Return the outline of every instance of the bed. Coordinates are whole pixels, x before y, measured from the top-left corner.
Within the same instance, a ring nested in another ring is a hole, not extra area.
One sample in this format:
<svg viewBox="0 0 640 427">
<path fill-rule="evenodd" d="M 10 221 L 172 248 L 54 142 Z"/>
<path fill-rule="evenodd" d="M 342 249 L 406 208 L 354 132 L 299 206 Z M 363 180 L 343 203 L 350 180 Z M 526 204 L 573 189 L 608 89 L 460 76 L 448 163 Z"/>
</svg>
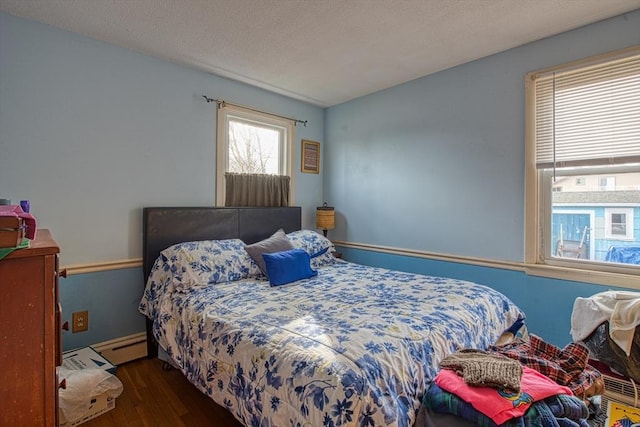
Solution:
<svg viewBox="0 0 640 427">
<path fill-rule="evenodd" d="M 355 264 L 333 257 L 333 244 L 315 231 L 301 230 L 300 208 L 152 208 L 143 209 L 143 260 L 146 285 L 139 309 L 148 319 L 149 354 L 155 355 L 157 345 L 196 387 L 226 409 L 244 425 L 277 426 L 413 426 L 426 388 L 435 375 L 440 359 L 461 348 L 487 348 L 514 324 L 521 323 L 525 315 L 507 297 L 488 287 L 465 281 L 420 275 Z M 297 248 L 312 254 L 324 245 L 325 253 L 310 262 L 317 276 L 272 287 L 242 250 L 242 245 L 264 241 L 280 228 Z M 218 263 L 226 266 L 206 266 L 206 280 L 185 279 L 195 256 L 198 265 Z M 211 247 L 234 256 L 223 261 L 212 261 L 208 255 Z"/>
</svg>

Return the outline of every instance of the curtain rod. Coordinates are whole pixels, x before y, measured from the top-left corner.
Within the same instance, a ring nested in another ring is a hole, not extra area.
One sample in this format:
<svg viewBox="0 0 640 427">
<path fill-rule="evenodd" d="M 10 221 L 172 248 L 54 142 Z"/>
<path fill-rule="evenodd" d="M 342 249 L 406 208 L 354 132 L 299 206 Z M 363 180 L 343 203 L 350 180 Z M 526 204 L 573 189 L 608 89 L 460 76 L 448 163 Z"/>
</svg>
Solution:
<svg viewBox="0 0 640 427">
<path fill-rule="evenodd" d="M 308 120 L 301 120 L 297 119 L 270 113 L 253 108 L 237 104 L 232 103 L 227 101 L 210 98 L 205 95 L 201 95 L 206 101 L 208 103 L 215 102 L 219 109 L 221 105 L 227 104 L 246 109 L 260 113 L 267 114 L 281 118 L 293 121 L 297 127 L 297 123 L 302 123 L 306 128 Z"/>
</svg>

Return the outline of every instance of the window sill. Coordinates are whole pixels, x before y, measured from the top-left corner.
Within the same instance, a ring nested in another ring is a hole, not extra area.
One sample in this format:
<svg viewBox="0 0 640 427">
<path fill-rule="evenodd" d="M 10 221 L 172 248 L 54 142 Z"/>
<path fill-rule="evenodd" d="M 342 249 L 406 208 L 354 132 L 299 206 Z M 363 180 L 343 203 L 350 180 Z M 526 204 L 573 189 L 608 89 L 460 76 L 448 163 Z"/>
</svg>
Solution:
<svg viewBox="0 0 640 427">
<path fill-rule="evenodd" d="M 640 290 L 640 277 L 636 274 L 615 273 L 595 270 L 588 270 L 558 266 L 534 264 L 525 264 L 524 272 L 528 275 L 558 279 L 573 281 L 592 283 L 603 285 L 617 286 L 627 288 Z"/>
<path fill-rule="evenodd" d="M 608 286 L 615 286 L 632 289 L 640 290 L 640 275 L 633 273 L 614 273 L 602 271 L 588 270 L 561 266 L 508 262 L 443 254 L 416 250 L 410 250 L 392 247 L 349 242 L 337 240 L 332 240 L 336 246 L 383 253 L 456 263 L 523 272 L 528 275 L 548 278 L 590 283 Z"/>
</svg>

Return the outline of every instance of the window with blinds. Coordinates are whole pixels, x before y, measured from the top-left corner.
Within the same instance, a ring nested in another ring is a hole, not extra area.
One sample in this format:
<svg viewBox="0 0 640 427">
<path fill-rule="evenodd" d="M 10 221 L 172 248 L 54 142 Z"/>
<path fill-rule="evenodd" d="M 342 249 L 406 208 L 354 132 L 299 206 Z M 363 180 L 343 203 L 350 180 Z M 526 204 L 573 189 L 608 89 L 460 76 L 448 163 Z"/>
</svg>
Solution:
<svg viewBox="0 0 640 427">
<path fill-rule="evenodd" d="M 620 164 L 640 161 L 640 52 L 625 57 L 575 69 L 560 70 L 532 76 L 535 87 L 536 164 L 538 168 L 567 167 L 574 166 Z"/>
<path fill-rule="evenodd" d="M 527 262 L 606 272 L 639 274 L 640 270 L 640 46 L 533 73 L 527 74 Z"/>
</svg>

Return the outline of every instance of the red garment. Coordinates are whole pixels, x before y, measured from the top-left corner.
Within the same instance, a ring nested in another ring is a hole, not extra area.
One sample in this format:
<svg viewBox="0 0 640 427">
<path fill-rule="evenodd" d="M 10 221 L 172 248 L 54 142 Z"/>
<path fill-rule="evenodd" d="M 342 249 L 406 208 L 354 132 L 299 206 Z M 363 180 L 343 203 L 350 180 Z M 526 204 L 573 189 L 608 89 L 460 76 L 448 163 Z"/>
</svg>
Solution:
<svg viewBox="0 0 640 427">
<path fill-rule="evenodd" d="M 576 343 L 570 343 L 562 349 L 544 341 L 538 336 L 531 334 L 529 342 L 518 341 L 502 346 L 492 346 L 487 350 L 517 360 L 525 366 L 536 370 L 559 384 L 568 386 L 574 394 L 581 397 L 585 396 L 586 390 L 593 386 L 602 376 L 600 372 L 588 364 L 589 356 L 589 351 L 586 347 Z"/>
<path fill-rule="evenodd" d="M 35 217 L 29 213 L 24 212 L 20 205 L 0 205 L 0 216 L 5 216 L 21 218 L 24 220 L 26 226 L 25 233 L 25 237 L 31 240 L 35 239 L 36 231 L 37 226 Z"/>
<path fill-rule="evenodd" d="M 475 387 L 467 385 L 462 377 L 458 376 L 453 370 L 442 369 L 435 378 L 435 382 L 440 388 L 457 396 L 470 404 L 478 411 L 490 418 L 499 425 L 511 419 L 523 416 L 533 402 L 552 396 L 560 394 L 573 395 L 569 387 L 561 386 L 545 376 L 530 368 L 524 366 L 521 381 L 521 392 L 515 392 L 487 387 Z"/>
</svg>

